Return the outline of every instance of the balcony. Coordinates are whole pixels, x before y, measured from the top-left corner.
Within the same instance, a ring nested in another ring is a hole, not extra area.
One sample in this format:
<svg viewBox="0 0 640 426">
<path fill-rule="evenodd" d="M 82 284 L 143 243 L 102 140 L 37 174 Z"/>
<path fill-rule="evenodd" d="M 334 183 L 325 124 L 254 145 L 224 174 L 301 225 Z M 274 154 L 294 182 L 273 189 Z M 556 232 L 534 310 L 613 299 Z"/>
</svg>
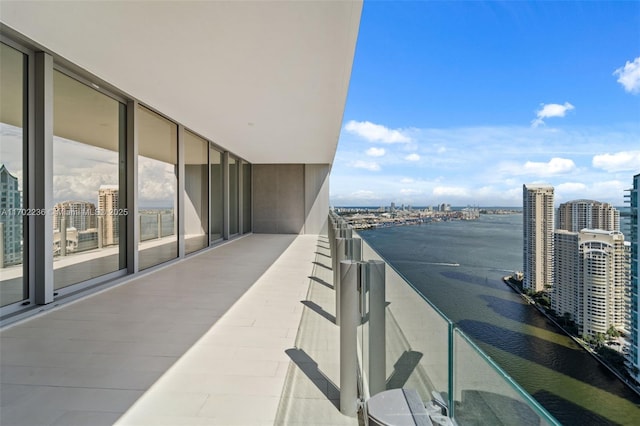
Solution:
<svg viewBox="0 0 640 426">
<path fill-rule="evenodd" d="M 326 238 L 314 236 L 273 235 L 256 234 L 240 238 L 147 273 L 101 293 L 54 309 L 4 329 L 0 334 L 0 356 L 2 409 L 0 419 L 1 425 L 140 424 L 253 424 L 295 423 L 292 419 L 316 418 L 319 424 L 358 424 L 355 418 L 342 416 L 337 408 L 337 331 L 332 323 L 318 314 L 320 305 L 329 311 L 330 289 L 317 275 L 326 268 L 325 254 Z"/>
<path fill-rule="evenodd" d="M 357 425 L 358 417 L 340 413 L 340 329 L 335 323 L 335 298 L 329 242 L 327 236 L 254 234 L 233 240 L 174 263 L 153 269 L 108 290 L 53 309 L 0 331 L 1 425 L 23 425 L 118 424 L 122 425 L 299 424 Z M 405 388 L 416 390 L 425 404 L 437 397 L 457 424 L 558 424 L 458 329 L 387 264 L 385 322 L 386 389 Z M 368 322 L 359 325 L 360 401 L 368 399 Z M 364 259 L 380 259 L 370 247 L 363 245 Z"/>
</svg>

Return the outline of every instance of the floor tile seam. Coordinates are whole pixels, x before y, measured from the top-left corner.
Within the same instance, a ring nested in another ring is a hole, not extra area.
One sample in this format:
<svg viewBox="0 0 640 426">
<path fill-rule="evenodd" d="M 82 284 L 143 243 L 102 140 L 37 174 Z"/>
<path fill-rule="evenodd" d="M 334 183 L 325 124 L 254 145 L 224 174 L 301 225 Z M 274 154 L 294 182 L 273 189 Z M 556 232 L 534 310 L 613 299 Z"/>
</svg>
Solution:
<svg viewBox="0 0 640 426">
<path fill-rule="evenodd" d="M 69 389 L 95 390 L 116 391 L 120 392 L 121 391 L 143 393 L 147 388 L 147 386 L 139 388 L 135 387 L 123 388 L 125 387 L 108 387 L 102 386 L 98 387 L 94 386 L 65 385 L 42 384 L 36 383 L 7 382 L 3 381 L 0 385 L 0 387 L 9 385 L 16 386 L 27 386 L 35 388 Z M 8 407 L 2 407 L 5 408 L 10 408 Z"/>
<path fill-rule="evenodd" d="M 278 293 L 277 288 L 287 287 L 280 281 L 273 283 L 266 282 L 262 276 L 234 305 L 234 306 L 238 305 L 238 309 L 234 311 L 233 307 L 228 310 L 223 317 L 219 319 L 218 323 L 221 327 L 224 326 L 224 317 L 228 315 L 242 315 L 243 308 L 239 304 L 246 302 L 252 303 L 252 296 L 258 297 L 261 296 L 265 296 L 262 293 L 265 288 L 269 288 L 269 292 L 280 297 L 276 298 L 285 305 L 298 302 L 299 296 L 297 293 L 293 294 L 284 294 L 289 299 L 283 300 L 283 293 Z M 270 311 L 279 312 L 281 308 L 280 304 L 278 305 L 270 305 L 263 303 L 268 300 L 261 298 L 259 304 L 262 310 L 262 314 L 266 313 Z M 308 286 L 308 278 L 302 279 L 301 277 L 301 282 L 306 281 Z M 300 284 L 301 288 L 304 284 Z"/>
<path fill-rule="evenodd" d="M 217 324 L 220 324 L 225 317 L 235 311 L 242 310 L 243 301 L 251 296 L 251 289 L 256 288 L 260 283 L 262 276 L 275 266 L 273 264 L 268 270 L 252 284 L 236 301 L 207 332 L 205 332 L 197 342 L 172 366 L 168 369 L 164 376 L 151 386 L 147 392 L 141 397 L 139 401 L 143 399 L 148 394 L 150 398 L 155 389 L 161 386 L 163 379 L 169 380 L 169 375 L 176 374 L 180 375 L 180 361 L 185 355 L 191 351 L 196 351 L 200 349 L 199 345 L 206 336 L 213 332 Z M 295 246 L 296 240 L 294 240 L 274 263 L 275 265 L 282 258 L 284 254 L 291 250 L 293 246 Z M 134 416 L 133 410 L 137 404 L 137 402 L 126 412 L 131 412 Z M 274 375 L 266 377 L 278 377 Z M 275 306 L 273 310 L 277 310 Z"/>
<path fill-rule="evenodd" d="M 291 251 L 300 237 L 299 237 L 291 243 L 287 248 L 283 254 L 281 254 L 279 258 L 275 260 L 273 264 L 259 277 L 256 280 L 240 297 L 236 302 L 225 314 L 226 315 L 230 313 L 233 307 L 240 303 L 244 299 L 250 296 L 257 288 L 261 288 L 265 280 L 265 276 L 267 276 L 276 266 L 287 253 L 289 251 Z"/>
<path fill-rule="evenodd" d="M 47 363 L 46 365 L 37 365 L 36 363 L 26 364 L 18 364 L 2 362 L 2 368 L 11 368 L 47 370 L 83 371 L 87 370 L 94 372 L 128 371 L 129 372 L 144 372 L 155 373 L 165 371 L 167 368 L 149 369 L 132 368 L 129 366 L 122 366 L 122 364 L 116 365 L 109 367 L 105 367 L 104 363 L 97 366 L 89 364 L 71 366 L 59 365 L 51 365 L 51 363 Z M 176 355 L 171 357 L 166 357 L 169 362 L 175 362 L 178 358 Z M 125 356 L 120 358 L 129 358 Z"/>
<path fill-rule="evenodd" d="M 284 274 L 283 269 L 274 266 L 265 273 L 252 288 L 253 292 L 249 291 L 242 297 L 248 299 L 252 297 L 260 297 L 263 290 L 267 287 L 272 287 L 276 292 L 278 288 L 286 287 L 282 283 L 279 279 L 281 275 L 289 275 L 285 278 L 290 278 L 291 271 L 285 271 L 289 274 Z M 263 378 L 275 378 L 277 382 L 272 384 L 274 388 L 273 396 L 279 400 L 286 382 L 286 375 L 277 375 L 276 369 L 276 375 L 270 376 L 256 376 Z M 288 348 L 283 348 L 282 339 L 288 343 L 283 346 L 292 347 L 295 343 L 295 335 L 288 338 L 280 338 L 277 348 L 284 350 Z M 269 306 L 263 307 L 263 312 L 267 312 L 271 311 L 278 312 L 281 308 L 275 305 L 270 307 Z M 298 294 L 289 295 L 287 304 L 292 303 L 298 303 Z M 296 324 L 300 323 L 302 312 L 294 315 Z M 227 314 L 229 315 L 238 314 L 242 315 L 244 314 L 230 309 Z M 289 327 L 269 327 L 267 328 L 278 330 L 291 328 Z M 277 413 L 277 406 L 270 417 L 275 420 Z M 284 363 L 288 365 L 291 361 L 286 359 L 282 361 L 276 361 L 280 364 Z M 238 306 L 238 311 L 243 311 L 247 307 L 246 303 L 244 306 Z M 258 332 L 260 327 L 256 327 L 257 323 L 253 323 L 252 328 Z M 308 284 L 308 277 L 304 271 L 305 277 L 303 281 Z M 248 398 L 254 395 L 246 395 L 238 392 L 239 395 L 243 395 Z M 269 282 L 271 279 L 280 281 L 275 283 Z M 244 378 L 257 377 L 254 375 L 248 375 Z M 221 321 L 219 326 L 223 327 L 223 322 Z M 294 273 L 299 274 L 299 270 Z"/>
<path fill-rule="evenodd" d="M 50 314 L 80 304 L 89 304 L 94 298 L 108 294 L 112 295 L 115 290 L 128 288 L 139 283 L 144 283 L 146 279 L 153 280 L 153 276 L 156 275 L 169 268 L 183 267 L 188 270 L 193 268 L 187 265 L 190 261 L 194 260 L 196 256 L 221 256 L 220 252 L 231 247 L 237 248 L 238 255 L 245 255 L 241 248 L 238 248 L 238 243 L 250 244 L 249 240 L 256 239 L 268 240 L 270 238 L 264 238 L 256 237 L 254 233 L 237 239 L 231 240 L 210 249 L 191 258 L 180 259 L 167 265 L 164 265 L 157 269 L 149 271 L 140 271 L 141 276 L 127 277 L 123 277 L 117 284 L 68 302 L 64 302 L 59 306 L 55 306 L 48 310 L 41 312 L 0 329 L 0 334 L 5 331 L 37 319 L 45 317 Z M 260 254 L 266 250 L 253 250 Z M 291 244 L 285 248 L 285 251 L 291 245 Z M 149 303 L 147 298 L 145 304 Z M 229 266 L 225 262 L 224 266 Z"/>
</svg>

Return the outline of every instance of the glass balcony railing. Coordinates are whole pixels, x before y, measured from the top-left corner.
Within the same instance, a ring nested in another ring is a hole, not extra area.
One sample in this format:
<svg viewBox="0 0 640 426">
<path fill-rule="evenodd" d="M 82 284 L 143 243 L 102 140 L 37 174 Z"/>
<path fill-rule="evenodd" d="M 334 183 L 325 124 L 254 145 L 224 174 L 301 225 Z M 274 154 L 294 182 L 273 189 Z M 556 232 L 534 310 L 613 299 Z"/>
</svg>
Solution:
<svg viewBox="0 0 640 426">
<path fill-rule="evenodd" d="M 372 369 L 371 358 L 376 356 L 371 342 L 381 330 L 370 329 L 366 294 L 364 298 L 363 319 L 358 331 L 359 386 L 361 399 L 365 401 L 381 390 L 402 388 L 416 390 L 427 407 L 442 407 L 441 415 L 432 418 L 433 424 L 470 425 L 482 424 L 503 425 L 560 425 L 556 420 L 497 365 L 450 320 L 414 288 L 411 283 L 390 265 L 385 262 L 384 356 L 386 365 L 384 389 L 370 389 L 369 378 L 376 374 Z M 362 261 L 385 260 L 362 239 Z"/>
<path fill-rule="evenodd" d="M 172 210 L 159 210 L 157 211 L 141 211 L 139 215 L 140 239 L 141 242 L 149 240 L 161 238 L 175 234 L 174 227 L 174 215 Z"/>
</svg>

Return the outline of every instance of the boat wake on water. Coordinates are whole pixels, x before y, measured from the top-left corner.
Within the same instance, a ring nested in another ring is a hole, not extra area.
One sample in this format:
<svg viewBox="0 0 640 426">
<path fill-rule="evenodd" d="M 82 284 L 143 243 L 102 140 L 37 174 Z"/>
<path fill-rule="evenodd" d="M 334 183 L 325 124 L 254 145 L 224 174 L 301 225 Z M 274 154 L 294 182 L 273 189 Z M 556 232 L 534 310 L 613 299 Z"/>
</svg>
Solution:
<svg viewBox="0 0 640 426">
<path fill-rule="evenodd" d="M 412 264 L 431 265 L 442 266 L 446 266 L 457 267 L 462 266 L 458 263 L 440 262 L 431 262 L 411 261 L 395 261 L 395 263 Z"/>
</svg>

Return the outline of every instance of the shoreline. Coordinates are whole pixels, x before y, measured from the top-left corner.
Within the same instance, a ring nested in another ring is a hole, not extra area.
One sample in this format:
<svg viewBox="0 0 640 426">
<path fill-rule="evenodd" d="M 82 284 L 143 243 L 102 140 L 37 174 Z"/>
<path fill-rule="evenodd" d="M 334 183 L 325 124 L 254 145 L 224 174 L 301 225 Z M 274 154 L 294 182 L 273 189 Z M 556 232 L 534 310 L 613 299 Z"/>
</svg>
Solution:
<svg viewBox="0 0 640 426">
<path fill-rule="evenodd" d="M 624 384 L 630 389 L 640 396 L 640 387 L 636 386 L 633 384 L 617 370 L 613 368 L 585 343 L 580 339 L 567 331 L 556 321 L 554 317 L 548 314 L 543 307 L 539 306 L 531 297 L 523 293 L 512 281 L 510 276 L 503 277 L 503 282 L 509 286 L 514 291 L 518 294 L 530 305 L 534 307 L 543 315 L 554 324 L 555 327 L 557 328 L 579 345 L 582 349 L 590 355 L 603 366 L 607 368 L 612 373 Z"/>
</svg>

